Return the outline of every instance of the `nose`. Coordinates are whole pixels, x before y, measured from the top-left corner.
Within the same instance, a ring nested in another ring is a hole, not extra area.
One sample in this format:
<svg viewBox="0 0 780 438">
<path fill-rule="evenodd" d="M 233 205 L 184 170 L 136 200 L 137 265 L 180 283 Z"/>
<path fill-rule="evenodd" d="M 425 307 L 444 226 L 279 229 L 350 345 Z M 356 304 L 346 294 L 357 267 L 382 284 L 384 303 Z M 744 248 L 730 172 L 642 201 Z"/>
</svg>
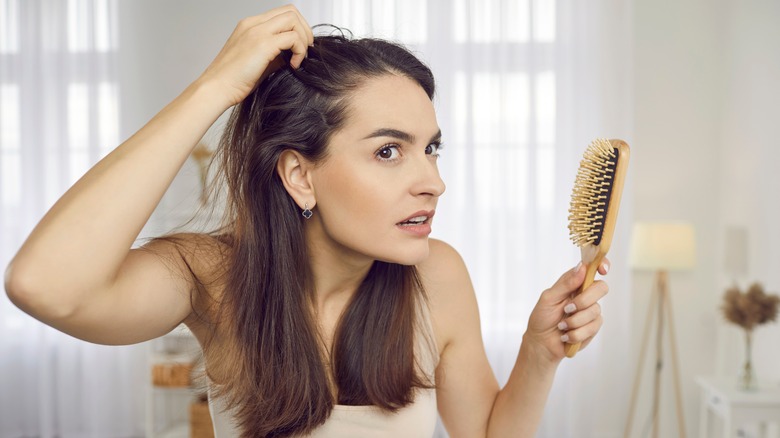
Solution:
<svg viewBox="0 0 780 438">
<path fill-rule="evenodd" d="M 415 177 L 411 192 L 415 195 L 427 195 L 435 197 L 441 196 L 447 188 L 440 175 L 436 161 L 426 154 L 422 159 L 417 160 L 418 164 L 414 170 Z"/>
</svg>

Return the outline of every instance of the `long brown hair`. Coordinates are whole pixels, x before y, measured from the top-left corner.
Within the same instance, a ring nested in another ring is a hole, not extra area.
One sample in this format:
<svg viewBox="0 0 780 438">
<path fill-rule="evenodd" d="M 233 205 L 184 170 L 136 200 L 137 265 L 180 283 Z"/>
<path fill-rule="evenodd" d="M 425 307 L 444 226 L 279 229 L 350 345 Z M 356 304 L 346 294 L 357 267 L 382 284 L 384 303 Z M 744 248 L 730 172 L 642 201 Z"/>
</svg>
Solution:
<svg viewBox="0 0 780 438">
<path fill-rule="evenodd" d="M 384 75 L 401 75 L 416 81 L 432 99 L 435 90 L 432 72 L 404 47 L 378 39 L 352 39 L 341 35 L 317 36 L 299 70 L 284 67 L 268 76 L 244 101 L 233 109 L 215 158 L 228 193 L 223 228 L 211 234 L 224 244 L 224 291 L 213 323 L 223 326 L 230 339 L 228 352 L 220 356 L 219 368 L 230 371 L 227 380 L 212 382 L 212 396 L 223 397 L 244 437 L 278 437 L 307 433 L 327 421 L 334 404 L 373 405 L 392 412 L 413 402 L 415 388 L 431 388 L 433 384 L 414 358 L 416 337 L 424 329 L 418 326 L 425 295 L 415 267 L 375 261 L 338 323 L 330 358 L 313 314 L 314 291 L 300 209 L 286 191 L 275 168 L 282 151 L 294 150 L 315 163 L 327 159 L 327 144 L 332 133 L 342 127 L 348 114 L 348 98 L 367 79 Z M 333 400 L 328 368 L 333 372 L 338 398 Z M 210 342 L 203 343 L 207 358 Z"/>
</svg>

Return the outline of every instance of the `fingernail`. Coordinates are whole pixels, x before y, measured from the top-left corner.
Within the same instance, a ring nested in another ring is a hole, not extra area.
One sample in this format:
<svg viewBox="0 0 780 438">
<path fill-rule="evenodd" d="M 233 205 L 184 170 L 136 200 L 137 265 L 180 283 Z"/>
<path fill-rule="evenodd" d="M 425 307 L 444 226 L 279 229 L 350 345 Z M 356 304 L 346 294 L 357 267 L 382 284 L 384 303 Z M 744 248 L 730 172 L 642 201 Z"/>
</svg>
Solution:
<svg viewBox="0 0 780 438">
<path fill-rule="evenodd" d="M 572 272 L 577 273 L 581 266 L 582 266 L 582 262 L 580 261 L 572 270 Z"/>
<path fill-rule="evenodd" d="M 606 275 L 607 272 L 608 274 L 609 269 L 609 265 L 605 263 L 605 264 L 602 265 L 603 269 Z"/>
<path fill-rule="evenodd" d="M 569 337 L 568 334 L 565 334 L 561 336 L 561 341 L 565 343 L 569 341 Z"/>
<path fill-rule="evenodd" d="M 575 312 L 576 310 L 577 309 L 575 304 L 573 303 L 568 303 L 564 308 L 564 310 L 565 312 L 570 314 Z"/>
<path fill-rule="evenodd" d="M 557 326 L 559 330 L 563 331 L 567 329 L 568 328 L 568 324 L 564 321 L 561 321 Z"/>
</svg>

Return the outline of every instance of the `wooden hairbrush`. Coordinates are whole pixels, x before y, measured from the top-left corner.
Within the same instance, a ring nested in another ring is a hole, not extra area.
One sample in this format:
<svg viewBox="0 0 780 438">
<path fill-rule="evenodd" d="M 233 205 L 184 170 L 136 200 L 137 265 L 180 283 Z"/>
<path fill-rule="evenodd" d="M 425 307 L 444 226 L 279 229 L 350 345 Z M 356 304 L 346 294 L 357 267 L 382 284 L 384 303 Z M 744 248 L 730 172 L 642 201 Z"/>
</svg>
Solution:
<svg viewBox="0 0 780 438">
<path fill-rule="evenodd" d="M 630 153 L 628 145 L 622 140 L 595 139 L 588 147 L 583 156 L 574 184 L 569 212 L 569 222 L 570 238 L 581 250 L 582 262 L 587 268 L 584 284 L 572 295 L 576 296 L 593 283 L 595 275 L 611 244 L 617 218 Z M 565 355 L 570 358 L 576 354 L 582 344 L 565 344 Z"/>
</svg>

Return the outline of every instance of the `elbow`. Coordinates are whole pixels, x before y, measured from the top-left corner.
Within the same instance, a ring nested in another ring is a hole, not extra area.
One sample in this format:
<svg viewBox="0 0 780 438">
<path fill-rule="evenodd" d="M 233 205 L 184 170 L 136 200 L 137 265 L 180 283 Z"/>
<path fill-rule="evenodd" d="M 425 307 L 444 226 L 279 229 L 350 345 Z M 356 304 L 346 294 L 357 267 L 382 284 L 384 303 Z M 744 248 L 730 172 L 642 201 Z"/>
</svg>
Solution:
<svg viewBox="0 0 780 438">
<path fill-rule="evenodd" d="M 46 323 L 66 319 L 72 315 L 75 309 L 61 302 L 36 285 L 36 274 L 27 272 L 12 260 L 4 272 L 4 287 L 9 300 L 21 310 Z"/>
<path fill-rule="evenodd" d="M 22 291 L 27 289 L 26 285 L 23 285 L 19 271 L 12 260 L 6 268 L 4 274 L 4 287 L 7 295 L 11 302 L 19 307 L 25 293 Z"/>
</svg>

